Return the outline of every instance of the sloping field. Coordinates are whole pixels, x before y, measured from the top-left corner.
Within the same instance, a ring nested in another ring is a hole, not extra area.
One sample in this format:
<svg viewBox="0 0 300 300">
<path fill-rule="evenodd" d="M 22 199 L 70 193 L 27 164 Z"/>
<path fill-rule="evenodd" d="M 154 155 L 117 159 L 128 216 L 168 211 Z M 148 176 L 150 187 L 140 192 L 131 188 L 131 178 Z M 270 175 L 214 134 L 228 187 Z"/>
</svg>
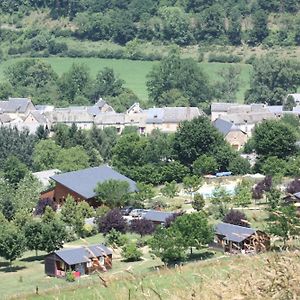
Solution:
<svg viewBox="0 0 300 300">
<path fill-rule="evenodd" d="M 98 71 L 106 67 L 112 68 L 125 82 L 127 87 L 133 90 L 139 98 L 145 101 L 148 99 L 148 95 L 146 85 L 147 75 L 155 64 L 159 62 L 141 61 L 135 61 L 122 59 L 118 60 L 114 59 L 86 58 L 72 58 L 50 57 L 41 59 L 51 64 L 54 70 L 60 75 L 68 70 L 73 63 L 81 63 L 86 65 L 89 69 L 93 77 L 95 77 Z M 241 67 L 240 84 L 240 88 L 237 95 L 239 103 L 243 101 L 243 95 L 245 91 L 249 86 L 249 79 L 251 66 L 244 64 L 237 64 Z M 218 72 L 223 68 L 227 67 L 231 64 L 213 63 L 199 63 L 205 73 L 209 76 L 211 82 L 216 82 L 219 78 Z M 4 78 L 4 70 L 10 65 L 16 61 L 24 59 L 25 58 L 17 58 L 8 60 L 0 64 L 0 78 Z"/>
</svg>

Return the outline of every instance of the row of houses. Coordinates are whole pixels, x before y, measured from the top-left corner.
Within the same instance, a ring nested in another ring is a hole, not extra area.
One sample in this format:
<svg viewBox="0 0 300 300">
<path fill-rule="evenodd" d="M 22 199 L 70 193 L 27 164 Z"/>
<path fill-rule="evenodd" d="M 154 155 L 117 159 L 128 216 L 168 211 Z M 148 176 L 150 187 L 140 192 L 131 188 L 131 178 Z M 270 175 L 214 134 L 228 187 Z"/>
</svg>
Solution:
<svg viewBox="0 0 300 300">
<path fill-rule="evenodd" d="M 283 106 L 269 106 L 265 104 L 248 104 L 250 105 L 234 103 L 212 103 L 211 108 L 211 122 L 224 136 L 224 137 L 235 149 L 240 150 L 251 136 L 256 125 L 266 120 L 276 119 L 280 119 L 283 115 L 288 114 L 300 117 L 300 105 L 295 106 L 292 111 L 285 111 Z"/>
<path fill-rule="evenodd" d="M 64 108 L 56 108 L 50 105 L 34 105 L 30 98 L 9 98 L 8 101 L 0 101 L 0 126 L 7 126 L 16 127 L 19 129 L 23 129 L 27 128 L 31 133 L 35 133 L 38 127 L 42 126 L 49 129 L 58 124 L 65 124 L 70 126 L 74 123 L 81 129 L 91 129 L 94 125 L 98 128 L 115 127 L 120 134 L 127 126 L 135 126 L 141 134 L 151 133 L 154 129 L 158 129 L 164 132 L 175 132 L 180 122 L 192 119 L 204 114 L 198 107 L 169 107 L 142 109 L 138 103 L 134 103 L 126 112 L 121 113 L 115 112 L 112 106 L 108 105 L 102 98 L 98 102 L 91 106 L 72 106 Z"/>
</svg>

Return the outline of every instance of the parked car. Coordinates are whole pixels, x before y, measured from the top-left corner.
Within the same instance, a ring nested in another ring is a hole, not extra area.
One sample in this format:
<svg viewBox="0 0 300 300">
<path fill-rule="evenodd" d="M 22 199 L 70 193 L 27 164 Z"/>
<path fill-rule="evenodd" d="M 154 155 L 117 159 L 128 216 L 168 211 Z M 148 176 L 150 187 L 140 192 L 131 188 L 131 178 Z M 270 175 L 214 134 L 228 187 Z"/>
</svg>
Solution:
<svg viewBox="0 0 300 300">
<path fill-rule="evenodd" d="M 133 207 L 131 206 L 127 206 L 125 207 L 120 210 L 122 214 L 122 215 L 127 216 L 130 214 L 133 209 Z"/>
</svg>

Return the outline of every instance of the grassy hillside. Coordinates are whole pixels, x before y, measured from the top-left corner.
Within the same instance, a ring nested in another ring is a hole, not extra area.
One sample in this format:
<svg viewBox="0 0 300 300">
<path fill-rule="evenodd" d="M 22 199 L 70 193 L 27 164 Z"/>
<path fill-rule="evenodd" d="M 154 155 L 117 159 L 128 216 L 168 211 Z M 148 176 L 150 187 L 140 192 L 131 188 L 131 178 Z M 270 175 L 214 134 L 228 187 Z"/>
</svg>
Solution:
<svg viewBox="0 0 300 300">
<path fill-rule="evenodd" d="M 113 68 L 116 73 L 125 81 L 127 87 L 133 90 L 139 98 L 146 101 L 148 96 L 146 85 L 146 77 L 154 65 L 159 63 L 157 62 L 143 61 L 137 61 L 121 59 L 118 60 L 114 59 L 88 58 L 71 58 L 51 57 L 49 58 L 40 58 L 43 60 L 51 64 L 54 70 L 60 75 L 65 72 L 71 67 L 72 63 L 82 63 L 88 66 L 92 76 L 96 76 L 97 72 L 105 67 Z M 243 96 L 245 91 L 249 86 L 249 81 L 251 66 L 244 64 L 235 64 L 241 66 L 240 87 L 237 97 L 239 102 L 243 102 Z M 216 82 L 219 78 L 218 73 L 221 69 L 229 66 L 229 64 L 217 63 L 209 63 L 205 62 L 200 64 L 204 71 L 209 77 L 212 82 Z M 4 70 L 10 65 L 18 60 L 24 59 L 22 58 L 18 58 L 14 59 L 10 59 L 0 64 L 0 79 L 4 79 Z"/>
</svg>

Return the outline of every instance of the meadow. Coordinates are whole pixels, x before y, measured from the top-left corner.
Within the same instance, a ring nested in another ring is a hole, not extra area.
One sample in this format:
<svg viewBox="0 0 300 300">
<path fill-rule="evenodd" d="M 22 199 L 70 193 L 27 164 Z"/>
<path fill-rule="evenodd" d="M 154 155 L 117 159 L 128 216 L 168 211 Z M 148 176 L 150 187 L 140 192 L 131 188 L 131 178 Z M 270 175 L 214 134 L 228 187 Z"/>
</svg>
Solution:
<svg viewBox="0 0 300 300">
<path fill-rule="evenodd" d="M 89 68 L 91 76 L 95 77 L 100 70 L 106 67 L 112 68 L 119 77 L 125 81 L 125 86 L 133 90 L 140 99 L 144 101 L 148 100 L 147 86 L 146 88 L 147 75 L 151 70 L 153 66 L 159 63 L 156 61 L 137 61 L 122 59 L 81 58 L 50 57 L 48 58 L 40 58 L 52 65 L 55 72 L 60 75 L 65 72 L 67 72 L 73 63 L 80 63 L 84 64 Z M 238 102 L 243 102 L 245 92 L 249 87 L 251 66 L 246 64 L 235 64 L 240 66 L 241 70 L 239 88 L 237 95 Z M 203 71 L 209 78 L 212 83 L 214 83 L 220 79 L 219 72 L 224 68 L 226 68 L 232 64 L 202 62 L 204 63 L 199 63 Z M 9 66 L 15 62 L 25 58 L 16 58 L 12 59 L 8 59 L 0 64 L 0 79 L 4 80 L 4 72 L 7 68 Z"/>
</svg>

